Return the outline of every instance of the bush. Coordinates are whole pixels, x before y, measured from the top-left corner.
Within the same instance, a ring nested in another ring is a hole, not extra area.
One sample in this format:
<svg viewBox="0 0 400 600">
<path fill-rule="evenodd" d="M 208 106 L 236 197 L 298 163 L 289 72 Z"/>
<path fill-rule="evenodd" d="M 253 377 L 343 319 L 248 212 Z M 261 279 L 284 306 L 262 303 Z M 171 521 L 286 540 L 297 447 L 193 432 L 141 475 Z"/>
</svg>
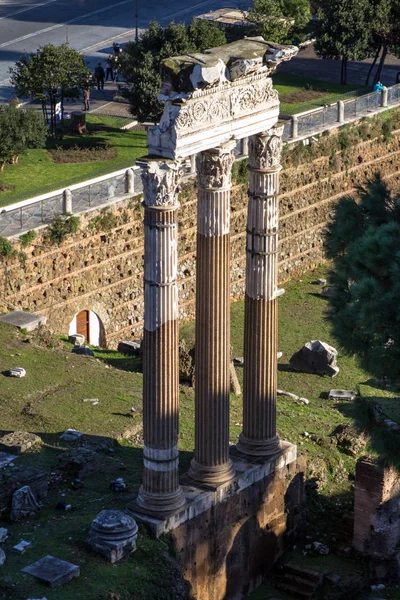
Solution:
<svg viewBox="0 0 400 600">
<path fill-rule="evenodd" d="M 29 245 L 36 239 L 37 235 L 35 231 L 30 230 L 24 234 L 22 234 L 19 238 L 23 247 L 25 247 Z"/>
<path fill-rule="evenodd" d="M 14 252 L 13 247 L 9 240 L 3 237 L 0 237 L 0 256 L 7 257 L 13 256 Z"/>
<path fill-rule="evenodd" d="M 18 162 L 19 155 L 25 153 L 28 148 L 35 148 L 44 147 L 47 133 L 47 127 L 41 114 L 37 113 L 34 109 L 23 110 L 12 104 L 6 105 L 0 105 L 0 171 L 3 170 L 5 163 L 10 162 L 14 164 Z"/>
<path fill-rule="evenodd" d="M 387 142 L 389 141 L 392 135 L 393 125 L 392 121 L 390 119 L 386 120 L 382 123 L 382 133 L 383 139 L 386 143 Z"/>
<path fill-rule="evenodd" d="M 79 217 L 74 216 L 70 214 L 60 215 L 62 214 L 58 214 L 54 216 L 51 224 L 48 228 L 50 240 L 56 243 L 60 244 L 65 238 L 69 234 L 74 233 L 78 230 L 79 226 Z"/>
</svg>

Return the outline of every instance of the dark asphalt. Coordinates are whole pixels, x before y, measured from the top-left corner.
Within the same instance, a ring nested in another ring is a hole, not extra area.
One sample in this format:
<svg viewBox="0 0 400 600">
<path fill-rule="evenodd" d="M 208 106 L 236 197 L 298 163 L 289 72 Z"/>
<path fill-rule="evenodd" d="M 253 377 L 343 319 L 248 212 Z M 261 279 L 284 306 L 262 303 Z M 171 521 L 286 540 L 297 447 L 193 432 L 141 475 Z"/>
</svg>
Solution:
<svg viewBox="0 0 400 600">
<path fill-rule="evenodd" d="M 117 38 L 123 42 L 134 38 L 136 21 L 135 16 L 135 0 L 57 0 L 10 0 L 5 4 L 0 4 L 0 101 L 8 99 L 13 92 L 8 83 L 9 69 L 24 52 L 35 52 L 40 45 L 51 43 L 58 45 L 66 41 L 72 46 L 85 54 L 91 68 L 108 54 L 113 40 Z M 157 20 L 165 25 L 172 20 L 180 21 L 189 20 L 195 15 L 214 9 L 232 5 L 231 0 L 204 0 L 190 4 L 184 0 L 169 0 L 168 3 L 162 0 L 138 0 L 138 29 L 146 28 L 151 20 Z"/>
</svg>

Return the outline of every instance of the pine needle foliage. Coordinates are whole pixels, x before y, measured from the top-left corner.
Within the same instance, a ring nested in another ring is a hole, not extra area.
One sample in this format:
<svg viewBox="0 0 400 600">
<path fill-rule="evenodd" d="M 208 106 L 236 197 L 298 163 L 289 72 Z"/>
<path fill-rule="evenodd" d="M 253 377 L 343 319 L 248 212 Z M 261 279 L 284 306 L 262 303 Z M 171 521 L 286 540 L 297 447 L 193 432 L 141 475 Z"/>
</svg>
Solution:
<svg viewBox="0 0 400 600">
<path fill-rule="evenodd" d="M 378 377 L 400 379 L 400 197 L 392 194 L 378 172 L 364 187 L 358 187 L 356 199 L 348 196 L 341 199 L 335 210 L 333 218 L 326 230 L 324 243 L 327 256 L 333 261 L 333 269 L 330 275 L 330 281 L 334 287 L 334 294 L 329 300 L 329 318 L 332 324 L 334 334 L 345 352 L 359 356 L 362 366 Z"/>
</svg>

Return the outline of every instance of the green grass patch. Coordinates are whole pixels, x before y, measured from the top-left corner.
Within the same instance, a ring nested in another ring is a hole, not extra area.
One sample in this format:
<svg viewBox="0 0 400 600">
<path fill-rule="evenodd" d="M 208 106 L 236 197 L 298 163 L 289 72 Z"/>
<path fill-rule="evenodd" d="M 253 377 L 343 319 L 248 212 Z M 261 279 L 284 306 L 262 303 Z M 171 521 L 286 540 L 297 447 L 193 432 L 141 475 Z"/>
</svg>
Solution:
<svg viewBox="0 0 400 600">
<path fill-rule="evenodd" d="M 140 532 L 137 551 L 132 559 L 113 566 L 87 551 L 84 544 L 91 521 L 102 508 L 124 508 L 140 485 L 142 469 L 142 378 L 140 360 L 106 349 L 95 349 L 95 358 L 71 354 L 72 345 L 56 338 L 21 333 L 9 326 L 0 323 L 0 407 L 3 431 L 30 431 L 39 434 L 46 444 L 41 451 L 20 456 L 16 462 L 52 472 L 58 455 L 68 444 L 60 440 L 60 433 L 67 428 L 75 428 L 89 435 L 116 439 L 114 453 L 100 452 L 101 471 L 84 479 L 83 489 L 73 490 L 68 479 L 53 486 L 39 517 L 13 525 L 0 519 L 0 525 L 10 528 L 13 537 L 4 544 L 7 560 L 7 580 L 0 579 L 0 600 L 17 600 L 45 595 L 48 600 L 129 600 L 175 600 L 174 572 L 168 565 L 163 542 L 152 539 L 144 529 Z M 277 424 L 281 438 L 298 444 L 298 449 L 306 454 L 310 464 L 323 461 L 326 469 L 326 482 L 309 499 L 310 535 L 328 535 L 351 509 L 351 482 L 348 477 L 354 470 L 356 457 L 349 456 L 329 443 L 329 435 L 339 423 L 353 422 L 361 429 L 369 427 L 368 408 L 370 398 L 388 398 L 358 365 L 355 359 L 339 353 L 340 372 L 335 379 L 287 371 L 289 357 L 309 340 L 318 339 L 336 345 L 325 317 L 326 300 L 319 296 L 320 286 L 312 282 L 325 271 L 319 271 L 287 284 L 285 295 L 279 299 L 279 350 L 284 353 L 279 362 L 278 383 L 280 388 L 308 398 L 311 403 L 307 406 L 279 396 Z M 53 591 L 21 573 L 21 568 L 46 554 L 52 554 L 79 564 L 81 568 L 81 577 Z M 194 449 L 194 389 L 181 385 L 180 390 L 180 467 L 182 472 L 187 471 Z M 232 341 L 234 356 L 243 356 L 243 301 L 232 305 Z M 235 443 L 242 428 L 242 398 L 231 395 L 230 440 Z M 326 398 L 331 387 L 353 389 L 359 386 L 365 399 L 354 402 L 334 401 Z M 110 480 L 123 476 L 128 485 L 127 493 L 115 494 L 109 488 Z M 11 547 L 22 538 L 32 541 L 34 546 L 21 556 L 11 552 Z M 372 431 L 367 451 L 374 455 L 389 449 L 379 444 Z M 28 374 L 22 379 L 7 377 L 7 370 L 13 366 L 23 366 Z M 189 343 L 194 337 L 194 323 L 181 326 L 181 334 Z M 257 591 L 251 600 L 273 597 L 272 588 L 264 587 Z M 56 511 L 56 502 L 61 499 L 73 505 L 72 512 Z M 98 398 L 98 405 L 82 401 L 87 398 Z M 239 381 L 243 380 L 243 368 L 237 367 Z M 275 597 L 286 599 L 285 595 L 275 593 Z"/>
<path fill-rule="evenodd" d="M 350 89 L 349 86 L 327 81 L 323 81 L 312 77 L 297 76 L 286 73 L 276 73 L 272 78 L 275 87 L 279 94 L 281 104 L 280 109 L 281 114 L 291 115 L 321 107 L 322 106 L 368 93 L 373 90 L 360 85 L 352 84 Z"/>
<path fill-rule="evenodd" d="M 126 119 L 87 114 L 88 133 L 81 135 L 67 133 L 62 140 L 49 140 L 47 149 L 29 149 L 28 153 L 20 157 L 18 164 L 14 165 L 6 165 L 4 171 L 0 175 L 0 207 L 28 198 L 58 189 L 115 171 L 132 165 L 138 157 L 143 156 L 146 152 L 146 132 L 124 131 L 119 128 L 126 123 Z M 90 151 L 89 148 L 111 148 L 106 155 L 101 156 L 102 151 Z M 53 161 L 54 153 L 60 161 L 65 154 L 65 163 Z M 61 146 L 65 149 L 64 153 L 57 151 L 57 147 Z M 82 154 L 82 162 L 76 162 L 79 158 L 78 153 Z M 88 157 L 96 160 L 87 161 Z M 76 148 L 82 149 L 77 153 Z"/>
</svg>

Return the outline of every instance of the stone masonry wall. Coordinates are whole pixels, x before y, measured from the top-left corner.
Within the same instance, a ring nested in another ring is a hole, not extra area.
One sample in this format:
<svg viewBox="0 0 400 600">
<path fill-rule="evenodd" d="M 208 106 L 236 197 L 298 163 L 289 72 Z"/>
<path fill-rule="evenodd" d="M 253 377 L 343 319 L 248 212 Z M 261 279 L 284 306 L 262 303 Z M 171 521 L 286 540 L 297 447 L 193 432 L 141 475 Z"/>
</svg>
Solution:
<svg viewBox="0 0 400 600">
<path fill-rule="evenodd" d="M 67 334 L 74 315 L 84 309 L 90 309 L 100 317 L 104 331 L 103 343 L 114 348 L 119 340 L 140 337 L 143 318 L 143 211 L 138 198 L 119 202 L 102 211 L 96 210 L 81 216 L 80 230 L 75 234 L 70 234 L 60 245 L 50 244 L 46 237 L 46 230 L 40 230 L 32 245 L 26 248 L 19 248 L 19 241 L 15 243 L 16 249 L 23 251 L 10 258 L 0 257 L 0 310 L 25 309 L 47 316 L 49 326 L 59 333 Z M 335 159 L 324 157 L 299 166 L 285 169 L 281 174 L 279 267 L 280 283 L 315 267 L 323 261 L 322 232 L 336 202 L 344 193 L 352 193 L 356 185 L 362 184 L 379 169 L 392 187 L 400 189 L 400 132 L 396 132 L 388 143 L 377 140 L 364 142 L 353 148 L 346 161 L 338 154 Z M 184 319 L 194 314 L 196 227 L 196 193 L 192 183 L 187 185 L 181 195 L 181 208 L 179 212 L 179 266 L 180 316 Z M 247 191 L 245 185 L 234 185 L 232 192 L 231 244 L 232 253 L 231 286 L 232 299 L 243 298 L 244 285 Z"/>
<path fill-rule="evenodd" d="M 354 524 L 353 545 L 355 549 L 362 553 L 368 561 L 371 574 L 374 579 L 384 582 L 398 584 L 400 580 L 400 473 L 393 467 L 386 467 L 381 463 L 373 461 L 367 458 L 359 458 L 356 467 L 354 504 Z"/>
<path fill-rule="evenodd" d="M 223 502 L 176 528 L 170 533 L 177 557 L 182 567 L 184 577 L 190 585 L 190 592 L 196 599 L 219 600 L 237 600 L 245 596 L 260 584 L 284 551 L 305 533 L 306 521 L 304 490 L 305 469 L 306 463 L 304 456 L 299 456 L 296 461 L 236 494 L 232 494 Z"/>
</svg>

